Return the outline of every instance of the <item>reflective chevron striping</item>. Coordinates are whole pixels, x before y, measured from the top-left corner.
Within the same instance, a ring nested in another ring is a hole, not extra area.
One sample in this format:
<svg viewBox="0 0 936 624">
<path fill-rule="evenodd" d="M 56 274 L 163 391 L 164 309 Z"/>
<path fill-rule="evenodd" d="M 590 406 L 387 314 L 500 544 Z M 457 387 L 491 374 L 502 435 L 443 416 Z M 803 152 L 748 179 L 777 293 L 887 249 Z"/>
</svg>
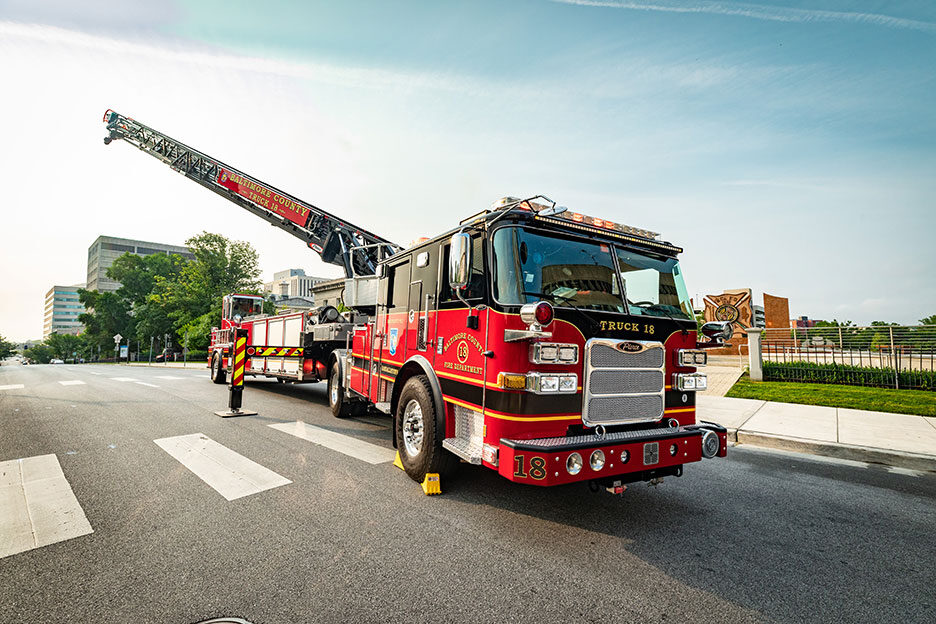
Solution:
<svg viewBox="0 0 936 624">
<path fill-rule="evenodd" d="M 257 346 L 252 346 L 247 349 L 248 356 L 257 357 L 304 357 L 304 349 L 300 347 Z"/>
</svg>

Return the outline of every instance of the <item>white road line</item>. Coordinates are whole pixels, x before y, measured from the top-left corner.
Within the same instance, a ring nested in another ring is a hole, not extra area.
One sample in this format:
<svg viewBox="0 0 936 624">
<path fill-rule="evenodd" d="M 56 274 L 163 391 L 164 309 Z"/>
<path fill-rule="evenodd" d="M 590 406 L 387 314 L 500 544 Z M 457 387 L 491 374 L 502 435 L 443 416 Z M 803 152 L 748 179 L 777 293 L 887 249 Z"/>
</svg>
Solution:
<svg viewBox="0 0 936 624">
<path fill-rule="evenodd" d="M 377 464 L 394 461 L 395 452 L 390 449 L 359 440 L 355 438 L 310 425 L 301 421 L 297 421 L 293 423 L 272 424 L 267 426 L 342 453 L 371 464 Z"/>
<path fill-rule="evenodd" d="M 0 390 L 12 390 L 25 388 L 23 384 L 11 384 L 9 385 L 0 385 Z"/>
<path fill-rule="evenodd" d="M 102 373 L 90 371 L 89 372 L 88 370 L 89 374 L 96 375 L 102 375 Z"/>
<path fill-rule="evenodd" d="M 153 384 L 152 384 L 145 382 L 139 381 L 134 382 L 139 385 L 142 385 L 154 388 L 158 388 L 160 386 Z"/>
<path fill-rule="evenodd" d="M 168 375 L 161 375 L 159 376 L 155 376 L 158 378 L 168 380 L 178 380 L 187 379 L 184 377 L 180 377 Z"/>
<path fill-rule="evenodd" d="M 123 382 L 134 382 L 138 381 L 138 380 L 134 378 L 124 377 L 110 377 L 109 379 L 111 380 Z"/>
<path fill-rule="evenodd" d="M 887 471 L 894 474 L 898 474 L 916 477 L 920 477 L 924 474 L 922 471 L 911 469 L 893 466 L 889 466 Z"/>
<path fill-rule="evenodd" d="M 0 558 L 88 534 L 93 531 L 65 476 L 55 455 L 46 455 L 0 462 Z"/>
<path fill-rule="evenodd" d="M 85 381 L 75 380 L 69 380 L 67 381 L 61 381 L 57 382 L 64 386 L 75 385 L 85 385 Z"/>
<path fill-rule="evenodd" d="M 154 442 L 229 501 L 290 483 L 291 481 L 212 440 L 202 433 L 191 434 L 154 440 Z"/>
</svg>

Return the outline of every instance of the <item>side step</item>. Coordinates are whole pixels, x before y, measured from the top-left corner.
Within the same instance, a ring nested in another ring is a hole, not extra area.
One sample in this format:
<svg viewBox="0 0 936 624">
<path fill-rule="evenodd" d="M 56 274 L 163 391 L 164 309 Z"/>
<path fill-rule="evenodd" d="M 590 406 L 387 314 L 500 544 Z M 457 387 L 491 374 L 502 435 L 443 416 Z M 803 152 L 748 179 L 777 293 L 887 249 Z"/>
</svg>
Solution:
<svg viewBox="0 0 936 624">
<path fill-rule="evenodd" d="M 443 440 L 443 447 L 470 464 L 481 465 L 482 461 L 481 446 L 472 445 L 469 440 L 454 437 L 452 438 L 447 438 Z"/>
</svg>

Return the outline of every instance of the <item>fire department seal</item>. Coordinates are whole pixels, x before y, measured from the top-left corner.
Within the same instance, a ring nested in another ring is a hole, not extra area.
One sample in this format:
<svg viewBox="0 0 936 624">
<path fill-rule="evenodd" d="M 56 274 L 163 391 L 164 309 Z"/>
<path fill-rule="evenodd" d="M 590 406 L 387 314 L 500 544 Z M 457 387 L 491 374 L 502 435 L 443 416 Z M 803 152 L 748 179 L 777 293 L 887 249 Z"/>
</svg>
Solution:
<svg viewBox="0 0 936 624">
<path fill-rule="evenodd" d="M 463 340 L 458 343 L 456 350 L 456 354 L 457 358 L 460 363 L 465 364 L 467 361 L 469 354 L 469 350 L 468 345 L 466 341 Z"/>
<path fill-rule="evenodd" d="M 398 328 L 393 328 L 389 330 L 389 335 L 388 344 L 389 352 L 391 356 L 396 355 L 397 346 L 398 342 Z"/>
<path fill-rule="evenodd" d="M 736 306 L 729 304 L 722 304 L 715 309 L 715 318 L 717 321 L 733 323 L 737 321 L 740 315 L 740 312 Z"/>
</svg>

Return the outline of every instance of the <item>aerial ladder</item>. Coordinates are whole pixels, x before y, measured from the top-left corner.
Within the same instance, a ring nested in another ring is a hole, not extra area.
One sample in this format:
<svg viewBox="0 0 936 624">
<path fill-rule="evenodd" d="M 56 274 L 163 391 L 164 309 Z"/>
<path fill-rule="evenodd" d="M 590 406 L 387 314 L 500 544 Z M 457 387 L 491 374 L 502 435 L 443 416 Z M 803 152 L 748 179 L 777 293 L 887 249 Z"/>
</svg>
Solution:
<svg viewBox="0 0 936 624">
<path fill-rule="evenodd" d="M 401 247 L 387 240 L 223 163 L 133 119 L 108 109 L 103 120 L 107 125 L 108 135 L 103 139 L 106 145 L 115 140 L 124 140 L 163 162 L 192 180 L 300 239 L 321 256 L 324 262 L 341 266 L 348 278 L 375 275 L 378 262 L 400 251 Z"/>
</svg>

